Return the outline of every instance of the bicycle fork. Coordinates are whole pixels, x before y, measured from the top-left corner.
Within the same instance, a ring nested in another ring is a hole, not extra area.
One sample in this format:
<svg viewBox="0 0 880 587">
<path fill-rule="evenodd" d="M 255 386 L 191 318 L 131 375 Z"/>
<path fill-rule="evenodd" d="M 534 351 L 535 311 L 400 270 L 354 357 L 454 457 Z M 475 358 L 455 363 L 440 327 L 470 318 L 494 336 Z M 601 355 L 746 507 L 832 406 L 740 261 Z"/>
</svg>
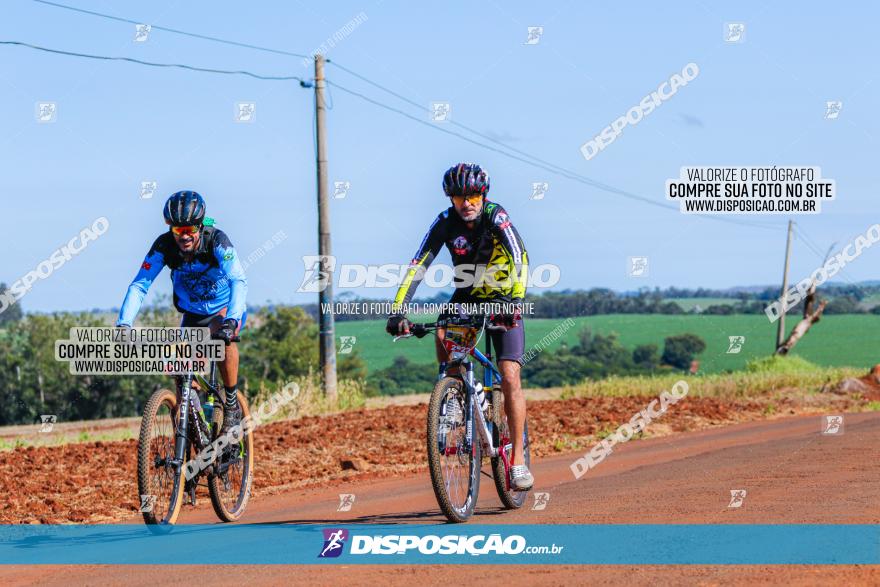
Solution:
<svg viewBox="0 0 880 587">
<path fill-rule="evenodd" d="M 198 415 L 195 411 L 195 407 L 191 401 L 192 393 L 196 393 L 192 390 L 192 375 L 184 375 L 180 385 L 180 401 L 178 405 L 178 424 L 175 439 L 175 458 L 172 463 L 178 469 L 183 466 L 189 439 L 188 434 L 190 411 L 194 420 L 194 429 L 199 438 L 196 444 L 199 451 L 208 444 L 209 440 L 199 421 Z"/>
<path fill-rule="evenodd" d="M 178 420 L 175 438 L 175 457 L 172 463 L 175 469 L 179 470 L 183 465 L 187 447 L 188 436 L 187 433 L 191 385 L 188 377 L 184 377 L 180 385 L 180 401 L 178 404 Z"/>
<path fill-rule="evenodd" d="M 474 380 L 474 371 L 472 363 L 468 362 L 463 365 L 466 371 L 463 380 L 465 391 L 464 412 L 465 436 L 463 446 L 464 452 L 472 452 L 474 448 L 473 442 L 474 438 L 473 432 L 475 425 L 484 456 L 497 457 L 500 451 L 493 444 L 490 430 L 482 410 L 476 405 L 477 401 Z M 445 434 L 441 434 L 439 441 L 440 452 L 446 455 L 456 454 L 458 450 L 457 446 L 447 446 Z M 446 375 L 446 363 L 441 363 L 439 379 Z M 479 414 L 478 421 L 475 422 L 475 414 Z M 443 410 L 447 409 L 444 402 Z"/>
</svg>

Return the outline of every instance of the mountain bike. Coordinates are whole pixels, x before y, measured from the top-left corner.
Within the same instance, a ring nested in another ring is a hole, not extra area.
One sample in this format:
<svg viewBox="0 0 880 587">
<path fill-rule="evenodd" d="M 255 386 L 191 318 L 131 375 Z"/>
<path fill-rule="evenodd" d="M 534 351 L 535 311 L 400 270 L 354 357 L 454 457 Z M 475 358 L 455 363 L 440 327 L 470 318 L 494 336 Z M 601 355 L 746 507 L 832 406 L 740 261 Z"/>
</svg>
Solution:
<svg viewBox="0 0 880 587">
<path fill-rule="evenodd" d="M 504 398 L 500 388 L 501 375 L 491 359 L 491 336 L 486 336 L 485 355 L 476 348 L 486 331 L 507 330 L 506 326 L 492 324 L 486 316 L 444 318 L 432 323 L 411 324 L 410 334 L 398 336 L 393 340 L 414 336 L 420 338 L 440 328 L 445 328 L 444 345 L 450 360 L 440 364 L 438 379 L 430 399 L 427 418 L 427 450 L 430 474 L 435 495 L 441 510 L 450 522 L 466 522 L 473 514 L 479 492 L 483 456 L 490 456 L 493 477 L 498 496 L 506 509 L 517 509 L 524 505 L 528 493 L 511 489 L 510 479 L 512 442 L 504 408 Z M 530 465 L 528 426 L 526 422 L 523 437 L 524 464 Z M 483 368 L 483 383 L 475 381 L 473 357 Z"/>
<path fill-rule="evenodd" d="M 214 511 L 221 521 L 232 522 L 241 518 L 249 500 L 253 476 L 253 432 L 246 429 L 238 442 L 232 442 L 222 450 L 202 452 L 218 439 L 223 420 L 223 401 L 214 401 L 225 396 L 225 392 L 217 385 L 217 363 L 211 360 L 208 378 L 192 372 L 177 377 L 178 384 L 176 393 L 168 389 L 159 389 L 152 394 L 144 409 L 138 444 L 138 486 L 144 522 L 152 527 L 174 525 L 185 502 L 196 506 L 196 488 L 207 485 Z M 250 415 L 249 404 L 240 390 L 237 397 L 242 411 L 242 422 Z M 210 463 L 205 466 L 194 457 L 208 454 Z M 194 475 L 188 479 L 188 462 Z M 241 340 L 236 336 L 225 344 Z M 212 340 L 222 339 L 214 335 Z"/>
</svg>

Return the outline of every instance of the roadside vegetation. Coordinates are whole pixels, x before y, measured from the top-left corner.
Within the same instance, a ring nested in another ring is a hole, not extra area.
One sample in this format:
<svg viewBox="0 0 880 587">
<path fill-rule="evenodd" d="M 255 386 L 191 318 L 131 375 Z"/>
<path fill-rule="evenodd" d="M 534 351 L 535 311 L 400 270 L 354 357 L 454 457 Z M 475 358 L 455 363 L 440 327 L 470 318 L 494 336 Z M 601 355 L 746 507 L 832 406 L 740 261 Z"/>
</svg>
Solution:
<svg viewBox="0 0 880 587">
<path fill-rule="evenodd" d="M 744 371 L 704 375 L 684 376 L 680 373 L 671 373 L 648 376 L 612 376 L 601 380 L 589 381 L 566 387 L 562 394 L 562 398 L 590 397 L 658 396 L 662 391 L 668 390 L 678 381 L 684 379 L 689 385 L 689 397 L 741 398 L 760 397 L 780 391 L 795 389 L 806 395 L 819 393 L 847 377 L 856 377 L 865 374 L 862 370 L 844 367 L 820 367 L 797 356 L 782 357 L 774 356 L 750 361 Z"/>
<path fill-rule="evenodd" d="M 695 372 L 693 394 L 746 396 L 793 385 L 812 390 L 856 372 L 852 369 L 819 366 L 796 358 L 757 360 L 773 351 L 763 347 L 767 322 L 763 316 L 686 315 L 666 305 L 666 297 L 727 300 L 742 304 L 757 302 L 754 295 L 728 299 L 715 290 L 666 290 L 627 296 L 604 290 L 546 293 L 536 299 L 536 310 L 554 315 L 580 314 L 569 331 L 532 357 L 523 367 L 523 386 L 534 388 L 566 387 L 571 397 L 586 395 L 626 395 L 640 389 L 652 395 L 687 374 Z M 352 352 L 338 355 L 339 398 L 331 402 L 322 397 L 318 375 L 318 326 L 306 307 L 271 306 L 251 309 L 241 344 L 240 385 L 254 406 L 292 381 L 301 389 L 297 400 L 282 408 L 277 417 L 322 414 L 363 407 L 367 397 L 425 393 L 432 389 L 437 375 L 432 343 L 411 340 L 392 347 L 380 321 L 340 322 L 336 334 L 357 336 Z M 100 377 L 71 375 L 67 363 L 54 360 L 54 341 L 67 338 L 73 326 L 108 326 L 116 317 L 107 312 L 23 314 L 19 302 L 0 314 L 0 425 L 39 424 L 41 415 L 56 415 L 58 423 L 138 416 L 153 390 L 173 385 L 169 377 L 156 375 Z M 860 365 L 868 356 L 853 357 L 868 345 L 835 343 L 843 338 L 856 342 L 876 333 L 876 316 L 854 315 L 829 318 L 797 348 L 815 363 Z M 160 297 L 141 311 L 139 326 L 176 326 L 180 320 L 169 299 Z M 527 350 L 560 324 L 558 319 L 533 319 L 528 324 Z M 741 355 L 727 354 L 727 334 L 761 332 L 761 337 L 750 335 Z M 625 314 L 597 315 L 613 311 L 634 312 Z"/>
</svg>

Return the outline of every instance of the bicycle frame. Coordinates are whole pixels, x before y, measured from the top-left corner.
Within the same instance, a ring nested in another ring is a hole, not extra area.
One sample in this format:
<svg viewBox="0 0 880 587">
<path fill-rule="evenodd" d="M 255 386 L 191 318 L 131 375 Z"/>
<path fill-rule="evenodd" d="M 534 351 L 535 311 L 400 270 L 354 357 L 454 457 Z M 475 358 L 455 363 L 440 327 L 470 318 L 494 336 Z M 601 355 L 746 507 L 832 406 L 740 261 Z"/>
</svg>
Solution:
<svg viewBox="0 0 880 587">
<path fill-rule="evenodd" d="M 493 336 L 496 331 L 506 332 L 519 324 L 495 323 L 495 319 L 483 314 L 475 316 L 462 315 L 439 319 L 430 323 L 413 323 L 403 318 L 396 325 L 389 319 L 387 330 L 394 336 L 394 341 L 410 337 L 422 338 L 433 332 L 441 361 L 427 411 L 427 456 L 432 488 L 442 512 L 450 522 L 466 522 L 474 513 L 478 498 L 485 455 L 490 458 L 491 477 L 502 504 L 508 509 L 522 508 L 527 494 L 512 486 L 511 475 L 515 468 L 512 463 L 512 444 L 507 420 L 501 409 L 506 407 L 497 386 L 504 380 L 492 357 Z M 523 459 L 529 461 L 526 424 L 523 428 Z M 482 385 L 476 381 L 475 365 L 483 366 Z M 478 350 L 481 336 L 486 336 L 485 353 Z"/>
<path fill-rule="evenodd" d="M 477 409 L 476 403 L 476 389 L 474 379 L 474 364 L 466 358 L 451 362 L 451 366 L 464 367 L 465 373 L 461 380 L 465 383 L 467 410 L 465 410 L 466 418 L 465 448 L 472 451 L 471 441 L 475 423 L 480 438 L 484 454 L 491 457 L 501 457 L 505 465 L 505 470 L 509 469 L 509 464 L 506 452 L 502 449 L 510 442 L 508 438 L 499 438 L 499 447 L 494 445 L 488 423 L 481 409 Z M 494 384 L 501 382 L 502 376 L 491 360 L 491 337 L 486 336 L 486 351 L 485 355 L 475 347 L 470 349 L 469 356 L 474 358 L 483 368 L 483 388 L 485 393 L 491 393 Z M 439 378 L 446 376 L 450 363 L 445 362 L 440 364 Z M 456 451 L 455 447 L 447 447 L 445 451 Z M 474 421 L 476 413 L 478 421 Z"/>
<path fill-rule="evenodd" d="M 197 393 L 192 387 L 193 380 L 197 380 L 206 392 L 213 395 L 217 394 L 216 379 L 216 362 L 211 360 L 210 365 L 209 379 L 207 380 L 201 375 L 190 372 L 183 376 L 180 386 L 179 401 L 178 405 L 187 407 L 179 410 L 177 432 L 175 438 L 175 458 L 172 463 L 174 467 L 179 468 L 183 465 L 189 439 L 188 432 L 191 402 L 190 398 L 192 393 Z M 197 414 L 193 413 L 200 443 L 199 449 L 204 448 L 210 441 L 198 421 Z"/>
<path fill-rule="evenodd" d="M 485 355 L 478 349 L 479 337 L 473 342 L 473 335 L 459 332 L 450 342 L 448 328 L 443 343 L 453 360 L 439 363 L 438 383 L 448 376 L 456 378 L 463 382 L 465 399 L 464 416 L 465 434 L 461 444 L 456 446 L 447 446 L 443 436 L 438 441 L 440 453 L 447 456 L 458 454 L 461 445 L 462 454 L 476 455 L 478 441 L 483 456 L 488 456 L 492 459 L 499 459 L 504 471 L 504 491 L 510 492 L 512 463 L 510 456 L 512 444 L 504 425 L 503 415 L 499 413 L 500 406 L 494 405 L 493 391 L 496 384 L 501 384 L 503 377 L 492 361 L 492 340 L 487 330 L 508 330 L 503 326 L 490 325 L 484 315 L 480 335 L 486 337 Z M 493 415 L 491 427 L 481 407 L 477 405 L 477 391 L 475 382 L 474 365 L 470 358 L 483 367 L 483 390 L 493 401 Z M 411 324 L 409 331 L 394 337 L 394 341 L 413 336 L 421 338 L 432 331 L 463 323 L 439 320 L 433 323 Z M 497 484 L 501 483 L 498 461 L 493 461 L 493 475 Z M 497 432 L 497 445 L 493 438 L 493 432 Z M 524 448 L 528 447 L 524 431 Z M 499 495 L 503 491 L 498 484 Z M 438 491 L 435 479 L 435 491 Z M 471 323 L 472 329 L 477 327 Z"/>
</svg>

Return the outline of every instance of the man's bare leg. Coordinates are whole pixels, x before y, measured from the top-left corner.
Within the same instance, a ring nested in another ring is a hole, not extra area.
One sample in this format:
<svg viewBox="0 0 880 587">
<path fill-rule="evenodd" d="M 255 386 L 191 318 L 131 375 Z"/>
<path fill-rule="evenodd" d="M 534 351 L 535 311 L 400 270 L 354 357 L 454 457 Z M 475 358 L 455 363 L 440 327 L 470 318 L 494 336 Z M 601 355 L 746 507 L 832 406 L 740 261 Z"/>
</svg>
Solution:
<svg viewBox="0 0 880 587">
<path fill-rule="evenodd" d="M 524 458 L 523 435 L 526 417 L 526 404 L 520 377 L 521 366 L 518 362 L 510 360 L 501 360 L 498 365 L 502 375 L 501 389 L 504 395 L 505 410 L 512 440 L 512 448 L 511 465 L 524 465 Z"/>
<path fill-rule="evenodd" d="M 225 355 L 223 360 L 218 363 L 218 367 L 224 386 L 224 416 L 221 434 L 227 433 L 240 422 L 241 408 L 238 401 L 237 394 L 239 358 L 237 343 L 231 343 L 225 347 Z M 222 326 L 225 315 L 225 311 L 213 319 L 210 326 L 212 335 L 216 333 Z"/>
<path fill-rule="evenodd" d="M 232 343 L 225 348 L 225 359 L 218 363 L 219 370 L 224 386 L 229 388 L 237 386 L 238 380 L 239 355 L 237 343 Z M 225 313 L 215 317 L 210 326 L 212 336 L 221 328 Z"/>
<path fill-rule="evenodd" d="M 225 387 L 230 387 L 237 386 L 238 378 L 239 355 L 237 343 L 232 343 L 225 349 L 225 359 L 218 364 L 219 370 Z"/>
</svg>

